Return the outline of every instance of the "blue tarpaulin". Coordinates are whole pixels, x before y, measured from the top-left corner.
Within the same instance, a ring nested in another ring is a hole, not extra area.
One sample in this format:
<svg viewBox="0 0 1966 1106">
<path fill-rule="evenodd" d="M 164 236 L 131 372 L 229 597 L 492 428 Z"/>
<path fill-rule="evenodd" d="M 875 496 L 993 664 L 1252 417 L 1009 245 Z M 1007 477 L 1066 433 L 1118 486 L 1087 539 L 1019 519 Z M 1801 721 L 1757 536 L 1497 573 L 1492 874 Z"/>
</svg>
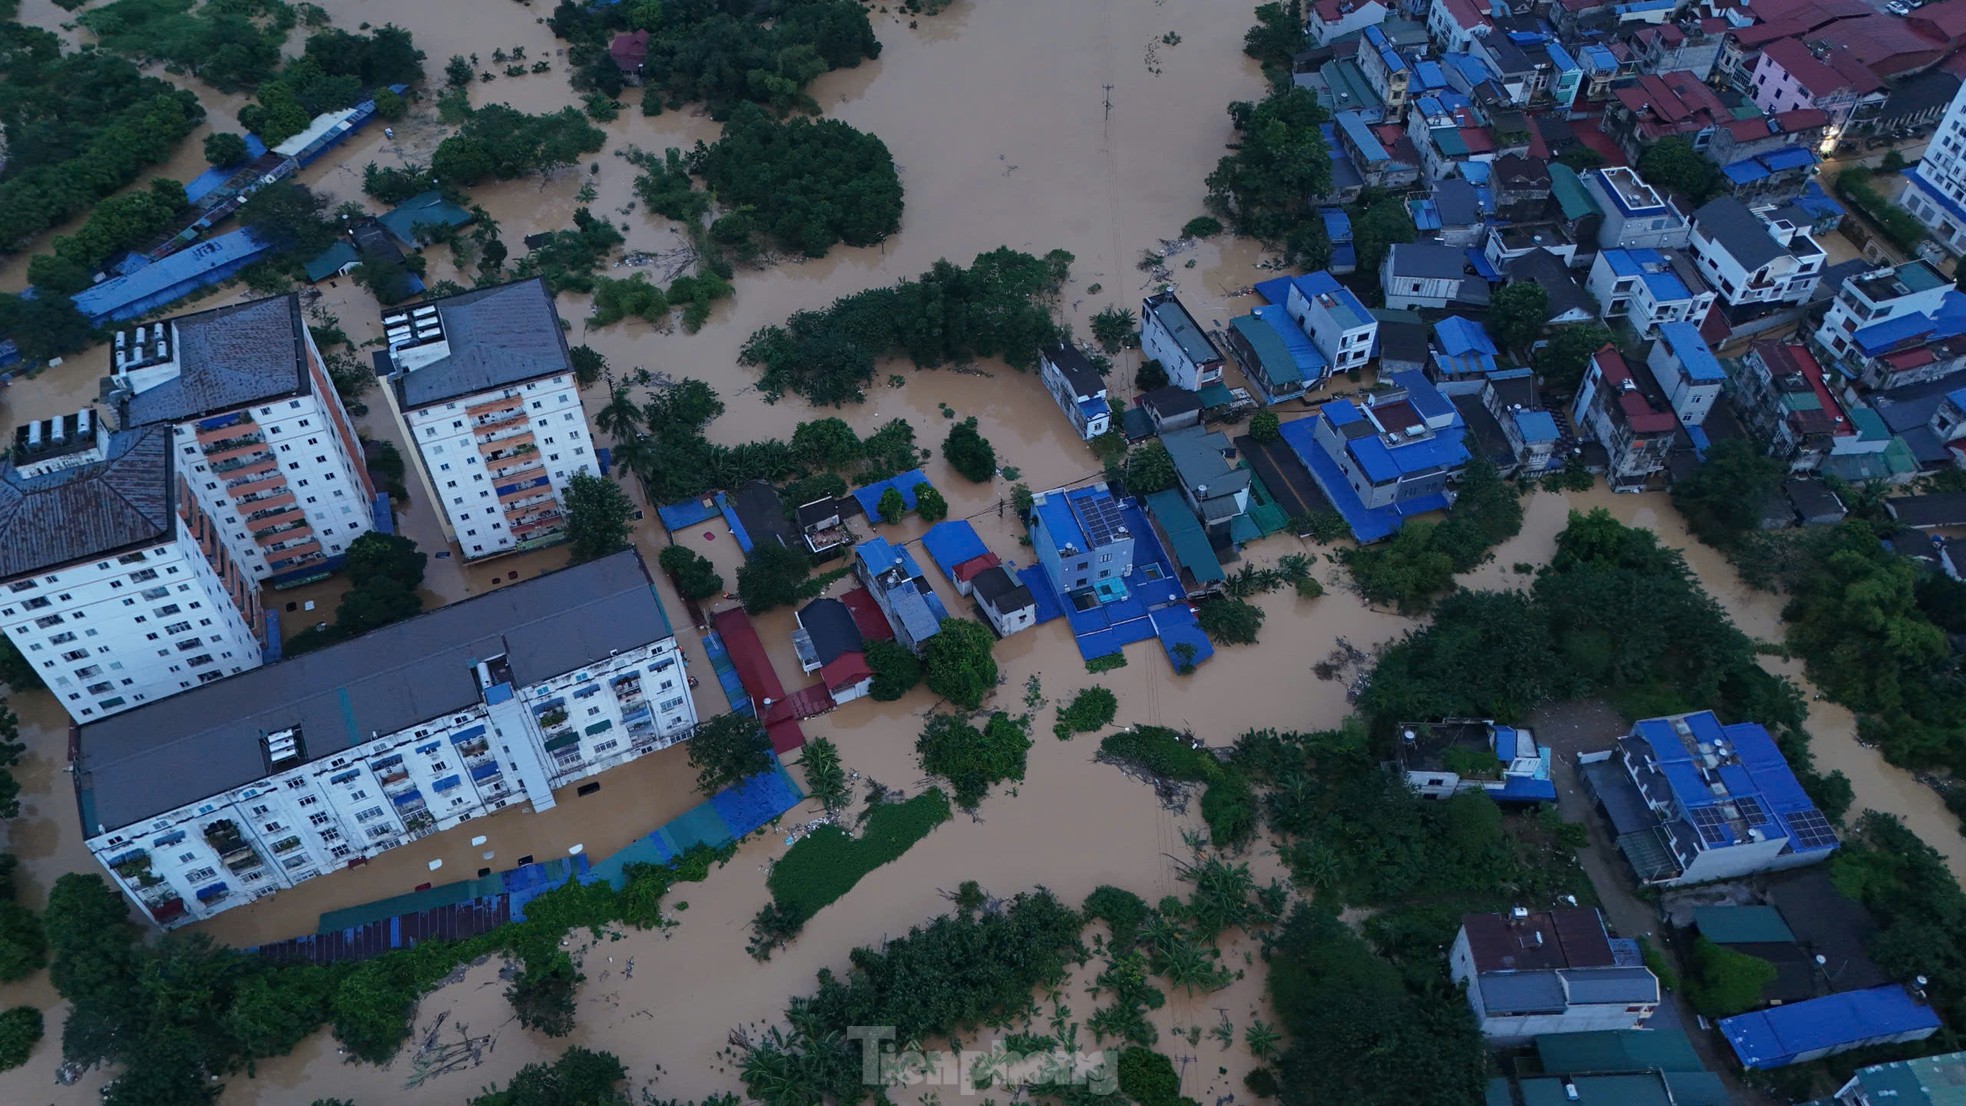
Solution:
<svg viewBox="0 0 1966 1106">
<path fill-rule="evenodd" d="M 876 482 L 855 490 L 851 493 L 862 508 L 870 522 L 880 520 L 878 504 L 881 497 L 887 489 L 894 488 L 901 493 L 905 511 L 912 512 L 916 509 L 915 494 L 917 488 L 929 482 L 920 469 L 912 469 L 887 479 Z"/>
</svg>

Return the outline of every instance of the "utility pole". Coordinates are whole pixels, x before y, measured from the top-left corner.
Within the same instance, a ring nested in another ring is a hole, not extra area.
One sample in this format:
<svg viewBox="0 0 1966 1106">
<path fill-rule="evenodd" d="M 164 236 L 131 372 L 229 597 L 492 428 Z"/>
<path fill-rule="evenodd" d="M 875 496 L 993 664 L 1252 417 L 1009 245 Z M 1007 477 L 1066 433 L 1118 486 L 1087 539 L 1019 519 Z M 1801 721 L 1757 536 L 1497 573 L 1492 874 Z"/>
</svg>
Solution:
<svg viewBox="0 0 1966 1106">
<path fill-rule="evenodd" d="M 1111 98 L 1111 92 L 1114 86 L 1110 83 L 1102 85 L 1104 96 L 1104 112 L 1106 120 L 1109 122 L 1113 105 Z"/>
</svg>

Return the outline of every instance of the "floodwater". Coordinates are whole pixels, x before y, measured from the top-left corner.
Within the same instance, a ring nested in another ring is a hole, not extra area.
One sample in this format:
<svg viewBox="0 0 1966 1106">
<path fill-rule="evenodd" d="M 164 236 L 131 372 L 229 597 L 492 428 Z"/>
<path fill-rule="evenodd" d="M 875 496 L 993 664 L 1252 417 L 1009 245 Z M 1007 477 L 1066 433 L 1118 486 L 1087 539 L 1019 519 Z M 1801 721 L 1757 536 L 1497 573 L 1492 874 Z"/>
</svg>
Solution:
<svg viewBox="0 0 1966 1106">
<path fill-rule="evenodd" d="M 901 232 L 882 246 L 737 275 L 735 295 L 698 335 L 658 331 L 638 321 L 590 330 L 583 298 L 561 297 L 572 340 L 595 346 L 616 367 L 708 380 L 729 406 L 710 433 L 726 443 L 786 434 L 801 420 L 835 412 L 864 432 L 902 416 L 933 451 L 951 419 L 975 415 L 1016 477 L 1036 489 L 1079 481 L 1099 469 L 1034 379 L 996 363 L 929 371 L 885 366 L 864 405 L 821 413 L 794 399 L 764 404 L 735 355 L 750 332 L 796 311 L 1003 245 L 1038 253 L 1063 247 L 1078 257 L 1061 306 L 1082 334 L 1093 311 L 1130 306 L 1159 281 L 1135 264 L 1202 210 L 1203 180 L 1230 136 L 1224 105 L 1262 90 L 1239 45 L 1247 19 L 1199 0 L 961 3 L 913 28 L 893 13 L 876 13 L 882 58 L 820 79 L 811 91 L 827 113 L 883 137 L 902 170 L 908 205 Z M 1165 810 L 1146 787 L 1091 759 L 1099 735 L 1053 738 L 1054 704 L 1095 683 L 1118 693 L 1121 722 L 1172 725 L 1224 745 L 1250 727 L 1321 728 L 1343 719 L 1360 658 L 1415 626 L 1411 620 L 1363 606 L 1322 551 L 1281 536 L 1252 551 L 1259 563 L 1302 548 L 1318 556 L 1325 597 L 1267 596 L 1261 645 L 1226 649 L 1193 676 L 1177 676 L 1153 642 L 1132 646 L 1126 668 L 1091 677 L 1061 625 L 1021 633 L 997 648 L 1004 681 L 990 707 L 1022 713 L 1029 679 L 1039 682 L 1027 779 L 945 826 L 816 917 L 795 943 L 761 966 L 745 953 L 748 920 L 766 900 L 764 873 L 787 846 L 775 833 L 748 842 L 710 881 L 674 892 L 676 927 L 586 946 L 577 1030 L 562 1043 L 517 1028 L 491 964 L 477 966 L 421 1003 L 416 1040 L 479 1043 L 482 1063 L 445 1072 L 441 1049 L 379 1068 L 344 1064 L 327 1034 L 229 1084 L 224 1102 L 305 1103 L 330 1094 L 363 1102 L 454 1103 L 571 1043 L 612 1050 L 661 1097 L 696 1098 L 737 1085 L 725 1051 L 731 1031 L 769 1026 L 821 968 L 843 969 L 847 954 L 950 908 L 944 895 L 971 878 L 1004 897 L 1040 884 L 1072 902 L 1108 882 L 1153 899 L 1182 890 L 1175 872 L 1199 813 Z M 205 929 L 239 945 L 310 932 L 319 912 L 582 847 L 600 857 L 690 804 L 685 756 L 678 748 L 602 776 L 603 791 L 537 816 L 517 811 L 482 820 L 209 922 Z M 633 206 L 633 169 L 614 153 L 630 143 L 653 151 L 715 137 L 716 125 L 698 113 L 641 118 L 632 92 L 602 154 L 549 180 L 489 184 L 472 191 L 517 253 L 523 235 L 569 225 L 583 183 L 594 186 L 593 208 L 626 228 L 630 248 L 674 257 L 683 236 Z M 557 71 L 473 86 L 473 99 L 545 112 L 570 100 L 543 3 L 451 5 L 328 0 L 337 26 L 395 21 L 412 29 L 435 75 L 449 56 L 521 47 Z M 1678 545 L 1746 631 L 1777 639 L 1777 600 L 1742 588 L 1724 562 L 1691 542 L 1662 498 L 1535 495 L 1524 532 L 1468 581 L 1483 587 L 1523 583 L 1508 566 L 1547 559 L 1568 507 L 1602 506 Z M 45 695 L 19 699 L 30 746 L 24 816 L 9 829 L 36 903 L 60 871 L 91 870 L 64 779 L 66 721 Z M 1221 993 L 1170 999 L 1153 1017 L 1165 1052 L 1182 1060 L 1184 1093 L 1207 1102 L 1237 1090 L 1250 1061 L 1240 1042 L 1226 1051 L 1206 1032 L 1226 1015 L 1240 1032 L 1265 1010 L 1258 970 Z M 857 702 L 804 724 L 807 735 L 835 740 L 849 769 L 906 793 L 925 785 L 912 745 L 933 697 L 921 689 L 898 703 Z M 1851 774 L 1861 804 L 1895 811 L 1957 863 L 1959 838 L 1937 797 L 1853 742 L 1848 716 L 1814 704 L 1818 758 Z M 1248 308 L 1241 290 L 1266 274 L 1253 244 L 1224 239 L 1176 246 L 1165 268 L 1193 313 L 1213 327 Z M 341 200 L 358 200 L 362 165 L 425 162 L 444 133 L 425 104 L 388 139 L 375 127 L 301 179 Z M 546 550 L 464 566 L 455 556 L 431 560 L 425 588 L 432 603 L 460 600 L 564 564 L 565 550 Z M 1011 479 L 971 485 L 934 458 L 923 465 L 959 517 L 972 517 L 993 549 L 1022 565 L 1031 560 L 1000 508 Z M 51 415 L 93 397 L 104 354 L 97 350 L 11 390 L 8 417 Z M 51 1035 L 27 1066 L 0 1076 L 0 1101 L 87 1103 L 104 1073 L 50 1090 L 58 1046 Z M 379 338 L 379 308 L 345 279 L 320 287 L 318 300 L 359 344 Z M 330 582 L 272 596 L 290 632 L 330 615 L 341 585 Z M 697 633 L 664 583 L 669 612 L 698 675 L 701 712 L 723 709 Z M 791 654 L 789 609 L 756 620 L 786 687 L 807 683 Z M 720 521 L 675 536 L 710 557 L 732 588 L 739 552 Z M 399 526 L 433 554 L 444 549 L 436 516 L 413 479 Z M 61 1018 L 44 978 L 0 989 L 0 1006 L 28 1001 Z M 404 444 L 374 396 L 364 433 Z M 650 561 L 668 541 L 650 513 L 635 538 Z M 1078 981 L 1063 998 L 1078 1021 L 1096 1006 Z M 1248 941 L 1224 943 L 1225 964 L 1246 969 L 1253 950 Z M 447 249 L 430 250 L 430 280 L 454 276 Z M 1261 880 L 1281 871 L 1276 856 L 1260 848 L 1250 859 Z M 1127 397 L 1137 354 L 1120 357 L 1114 391 Z M 51 24 L 60 16 L 46 0 L 26 0 L 26 17 Z M 912 518 L 884 534 L 912 541 L 924 527 Z M 952 611 L 968 608 L 931 569 Z M 247 298 L 228 288 L 210 303 Z M 815 815 L 808 802 L 786 824 Z M 1336 661 L 1334 680 L 1312 670 Z"/>
</svg>

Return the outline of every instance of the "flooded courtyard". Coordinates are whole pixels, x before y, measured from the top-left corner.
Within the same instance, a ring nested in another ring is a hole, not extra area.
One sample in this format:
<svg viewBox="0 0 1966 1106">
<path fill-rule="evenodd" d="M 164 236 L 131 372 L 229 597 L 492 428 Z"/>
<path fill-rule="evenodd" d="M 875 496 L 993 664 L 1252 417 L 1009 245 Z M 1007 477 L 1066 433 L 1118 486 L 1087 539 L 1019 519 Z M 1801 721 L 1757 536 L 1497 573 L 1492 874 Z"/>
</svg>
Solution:
<svg viewBox="0 0 1966 1106">
<path fill-rule="evenodd" d="M 1200 1 L 959 2 L 931 19 L 876 13 L 882 57 L 821 78 L 810 90 L 826 113 L 883 138 L 908 189 L 902 231 L 883 245 L 737 275 L 736 293 L 698 334 L 660 331 L 638 321 L 590 328 L 583 297 L 559 298 L 571 342 L 594 346 L 618 372 L 636 368 L 713 384 L 729 408 L 709 433 L 723 443 L 786 436 L 799 421 L 836 413 L 863 433 L 899 417 L 933 450 L 949 418 L 977 417 L 1003 464 L 1036 490 L 1081 481 L 1100 468 L 1033 377 L 993 362 L 933 371 L 884 366 L 865 404 L 820 412 L 793 398 L 766 404 L 736 354 L 749 334 L 794 312 L 1004 245 L 1039 254 L 1062 247 L 1077 256 L 1062 307 L 1082 336 L 1094 310 L 1137 303 L 1153 282 L 1135 263 L 1202 211 L 1203 181 L 1231 135 L 1225 104 L 1261 95 L 1260 76 L 1240 51 L 1246 12 Z M 585 949 L 577 1029 L 557 1042 L 518 1027 L 493 964 L 479 965 L 422 1001 L 415 1041 L 475 1042 L 481 1064 L 438 1074 L 407 1051 L 386 1068 L 346 1064 L 327 1033 L 229 1083 L 222 1102 L 302 1105 L 330 1095 L 364 1103 L 453 1104 L 574 1043 L 619 1054 L 637 1087 L 688 1100 L 737 1086 L 723 1051 L 733 1029 L 771 1024 L 822 968 L 844 969 L 848 953 L 950 909 L 944 893 L 971 879 L 1000 897 L 1042 885 L 1072 904 L 1103 883 L 1155 900 L 1182 890 L 1175 871 L 1200 816 L 1166 809 L 1146 786 L 1093 759 L 1098 736 L 1052 737 L 1053 705 L 1096 683 L 1118 694 L 1120 724 L 1170 725 L 1222 746 L 1250 728 L 1322 729 L 1344 719 L 1361 658 L 1416 626 L 1413 620 L 1362 604 L 1326 550 L 1280 535 L 1250 550 L 1259 564 L 1299 550 L 1316 556 L 1325 596 L 1267 595 L 1261 645 L 1225 648 L 1193 676 L 1177 676 L 1153 642 L 1131 646 L 1126 668 L 1090 676 L 1062 624 L 1013 636 L 996 650 L 1003 680 L 990 707 L 1021 713 L 1032 680 L 1040 697 L 1026 779 L 945 825 L 812 919 L 795 942 L 761 965 L 746 953 L 749 919 L 767 899 L 765 874 L 787 846 L 776 832 L 751 841 L 707 881 L 671 893 L 677 928 L 629 934 Z M 241 946 L 312 932 L 319 913 L 582 848 L 602 857 L 696 802 L 681 747 L 599 776 L 603 790 L 539 815 L 510 810 L 225 915 L 199 928 Z M 629 250 L 669 251 L 685 240 L 675 226 L 632 207 L 634 170 L 616 150 L 686 147 L 718 130 L 700 113 L 643 118 L 629 106 L 588 170 L 473 189 L 507 242 L 570 224 L 583 183 L 596 189 L 592 208 L 626 228 Z M 572 100 L 542 2 L 454 4 L 327 0 L 337 27 L 393 21 L 412 29 L 434 75 L 448 56 L 522 47 L 556 71 L 474 86 L 473 101 L 547 112 Z M 1600 507 L 1678 547 L 1744 632 L 1778 642 L 1780 598 L 1748 589 L 1718 555 L 1692 541 L 1666 499 L 1599 491 L 1531 497 L 1524 531 L 1463 582 L 1475 587 L 1526 587 L 1515 563 L 1545 564 L 1570 511 Z M 22 856 L 32 906 L 62 871 L 91 871 L 66 773 L 67 719 L 45 693 L 15 698 L 30 752 L 20 769 L 24 812 L 6 828 L 8 849 Z M 1176 993 L 1150 1017 L 1185 1073 L 1183 1092 L 1206 1103 L 1241 1089 L 1249 1054 L 1188 1029 L 1267 1016 L 1250 940 L 1225 941 L 1223 961 L 1244 975 L 1226 990 L 1192 998 Z M 1858 805 L 1895 812 L 1966 875 L 1966 848 L 1939 797 L 1855 742 L 1853 718 L 1810 693 L 1817 761 L 1852 778 Z M 926 786 L 913 745 L 934 698 L 920 688 L 898 703 L 857 702 L 802 724 L 808 736 L 834 740 L 848 769 L 910 794 Z M 457 601 L 565 564 L 557 548 L 467 566 L 446 552 L 437 518 L 413 479 L 398 525 L 430 553 L 426 605 Z M 1254 245 L 1227 237 L 1187 244 L 1167 262 L 1185 304 L 1212 329 L 1253 304 L 1240 291 L 1267 274 Z M 373 127 L 301 178 L 338 200 L 359 200 L 362 165 L 424 163 L 444 134 L 424 101 L 390 139 Z M 44 976 L 0 988 L 0 1007 L 26 1002 L 46 1009 L 51 1033 L 27 1065 L 0 1075 L 0 1102 L 90 1104 L 106 1073 L 54 1087 L 61 1008 Z M 72 410 L 92 399 L 107 355 L 98 349 L 13 386 L 0 409 L 8 423 Z M 1015 521 L 1000 514 L 1012 480 L 969 484 L 936 458 L 923 465 L 932 481 L 1005 559 L 1030 564 Z M 358 345 L 380 338 L 379 308 L 347 279 L 321 284 L 315 305 L 333 314 Z M 268 597 L 289 633 L 331 616 L 340 585 L 332 581 Z M 699 633 L 664 583 L 665 603 L 697 676 L 700 713 L 723 710 Z M 721 521 L 675 535 L 711 559 L 732 587 L 740 552 Z M 800 685 L 787 608 L 755 620 L 781 678 Z M 213 129 L 233 130 L 238 103 L 199 86 Z M 634 539 L 651 563 L 669 539 L 649 510 Z M 407 449 L 377 397 L 361 429 Z M 67 16 L 46 0 L 25 0 L 22 18 L 52 26 Z M 200 130 L 163 174 L 194 176 Z M 1112 382 L 1129 399 L 1137 354 L 1121 355 Z M 1281 871 L 1276 856 L 1259 846 L 1251 860 L 1260 881 Z M 428 280 L 456 278 L 447 250 L 435 248 Z M 912 517 L 883 536 L 913 541 L 924 527 Z M 20 286 L 19 258 L 0 268 L 0 289 Z M 1064 998 L 1076 1010 L 1093 1006 L 1079 982 Z M 968 607 L 930 570 L 952 612 Z M 199 306 L 251 298 L 231 287 Z M 785 818 L 792 825 L 818 813 L 810 801 Z M 1770 668 L 1801 680 L 1795 664 L 1769 659 Z M 590 413 L 607 398 L 597 387 L 585 394 Z M 1313 671 L 1336 659 L 1335 679 Z"/>
</svg>

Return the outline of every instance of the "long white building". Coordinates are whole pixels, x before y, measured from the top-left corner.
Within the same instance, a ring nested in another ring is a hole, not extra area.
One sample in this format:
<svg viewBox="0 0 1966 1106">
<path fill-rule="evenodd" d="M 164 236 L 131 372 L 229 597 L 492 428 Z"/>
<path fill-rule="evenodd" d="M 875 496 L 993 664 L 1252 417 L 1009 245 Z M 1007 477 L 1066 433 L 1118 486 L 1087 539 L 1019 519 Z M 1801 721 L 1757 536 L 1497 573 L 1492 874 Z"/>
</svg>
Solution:
<svg viewBox="0 0 1966 1106">
<path fill-rule="evenodd" d="M 125 329 L 115 336 L 111 374 L 102 382 L 105 405 L 121 430 L 169 427 L 183 489 L 208 518 L 216 537 L 248 582 L 286 586 L 327 576 L 353 541 L 373 528 L 373 492 L 355 430 L 302 316 L 298 296 L 292 293 Z"/>
<path fill-rule="evenodd" d="M 390 370 L 385 392 L 417 454 L 418 471 L 431 497 L 443 510 L 445 531 L 467 561 L 535 548 L 564 540 L 566 522 L 561 500 L 572 475 L 595 471 L 593 446 L 559 318 L 543 281 L 535 278 L 447 297 L 384 316 Z"/>
<path fill-rule="evenodd" d="M 77 723 L 86 723 L 258 666 L 262 656 L 255 634 L 260 612 L 257 591 L 175 469 L 172 431 L 165 425 L 112 433 L 90 411 L 17 427 L 13 451 L 0 465 L 0 627 Z"/>
<path fill-rule="evenodd" d="M 1932 232 L 1935 239 L 1946 251 L 1956 256 L 1966 253 L 1966 86 L 1952 100 L 1917 165 L 1903 171 L 1907 181 L 1900 203 Z"/>
<path fill-rule="evenodd" d="M 557 789 L 689 737 L 697 719 L 680 652 L 645 564 L 630 550 L 497 590 L 138 710 L 83 725 L 75 739 L 74 779 L 87 845 L 113 879 L 160 926 L 195 921 L 518 802 L 548 810 Z"/>
</svg>

